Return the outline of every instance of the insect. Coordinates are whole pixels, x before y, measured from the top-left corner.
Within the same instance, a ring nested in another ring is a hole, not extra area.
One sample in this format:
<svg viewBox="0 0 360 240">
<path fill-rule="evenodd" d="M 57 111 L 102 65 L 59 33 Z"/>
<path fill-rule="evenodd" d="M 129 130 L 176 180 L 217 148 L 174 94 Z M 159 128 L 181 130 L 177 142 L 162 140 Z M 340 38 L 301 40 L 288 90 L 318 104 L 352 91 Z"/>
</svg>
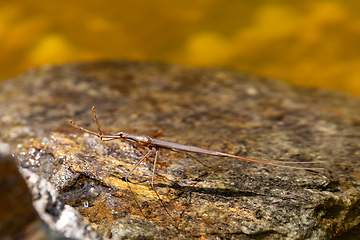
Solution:
<svg viewBox="0 0 360 240">
<path fill-rule="evenodd" d="M 123 132 L 119 132 L 111 135 L 103 134 L 97 119 L 95 107 L 92 108 L 93 119 L 97 126 L 98 132 L 92 131 L 79 126 L 70 120 L 70 124 L 74 127 L 87 133 L 95 136 L 99 138 L 103 141 L 124 140 L 129 142 L 143 155 L 141 158 L 130 171 L 126 174 L 125 179 L 129 189 L 132 193 L 136 204 L 140 210 L 141 214 L 145 217 L 145 216 L 140 205 L 136 199 L 135 194 L 131 188 L 128 178 L 139 165 L 146 159 L 148 159 L 151 153 L 155 153 L 151 182 L 151 187 L 156 194 L 162 206 L 170 217 L 176 222 L 165 206 L 154 186 L 154 182 L 156 167 L 156 163 L 158 159 L 160 149 L 166 149 L 177 152 L 184 152 L 205 166 L 205 164 L 190 154 L 191 153 L 201 154 L 222 157 L 227 157 L 252 162 L 287 168 L 312 170 L 323 169 L 323 168 L 300 167 L 283 165 L 282 164 L 306 164 L 322 163 L 321 161 L 313 162 L 295 162 L 276 160 L 270 160 L 244 157 L 221 152 L 210 150 L 188 145 L 179 144 L 174 142 L 166 141 L 146 136 L 141 136 Z M 144 154 L 139 150 L 139 146 L 148 148 L 148 152 Z"/>
</svg>

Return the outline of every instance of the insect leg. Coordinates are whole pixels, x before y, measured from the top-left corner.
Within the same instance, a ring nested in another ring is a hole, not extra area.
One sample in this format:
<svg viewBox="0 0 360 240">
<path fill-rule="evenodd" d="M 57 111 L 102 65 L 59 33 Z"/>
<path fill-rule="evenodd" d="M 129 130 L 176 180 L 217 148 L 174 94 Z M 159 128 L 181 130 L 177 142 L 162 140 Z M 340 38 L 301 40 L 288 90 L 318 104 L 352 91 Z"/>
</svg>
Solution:
<svg viewBox="0 0 360 240">
<path fill-rule="evenodd" d="M 204 167 L 209 168 L 208 166 L 197 158 L 191 154 L 183 151 L 179 151 L 174 149 L 170 149 L 173 151 L 179 153 L 184 153 L 188 156 L 195 160 L 204 166 Z"/>
<path fill-rule="evenodd" d="M 156 149 L 155 157 L 153 166 L 153 170 L 151 182 L 151 186 L 154 192 L 156 193 L 157 197 L 158 198 L 161 205 L 169 216 L 172 218 L 175 223 L 176 223 L 176 221 L 174 217 L 170 214 L 165 205 L 163 201 L 160 197 L 160 196 L 157 191 L 155 187 L 154 186 L 154 182 L 156 167 L 156 162 L 158 157 L 159 151 L 159 149 Z"/>
<path fill-rule="evenodd" d="M 144 214 L 140 205 L 136 197 L 136 195 L 134 191 L 132 189 L 129 183 L 128 178 L 132 173 L 138 166 L 141 162 L 142 162 L 149 156 L 152 151 L 153 150 L 149 150 L 136 164 L 131 170 L 130 172 L 126 174 L 125 178 L 126 184 L 127 182 L 128 187 L 132 194 L 134 198 L 136 204 L 140 210 L 141 214 L 146 218 L 145 214 Z"/>
<path fill-rule="evenodd" d="M 207 168 L 210 168 L 208 166 L 198 159 L 191 154 L 187 153 L 185 154 L 189 156 L 192 158 Z"/>
</svg>

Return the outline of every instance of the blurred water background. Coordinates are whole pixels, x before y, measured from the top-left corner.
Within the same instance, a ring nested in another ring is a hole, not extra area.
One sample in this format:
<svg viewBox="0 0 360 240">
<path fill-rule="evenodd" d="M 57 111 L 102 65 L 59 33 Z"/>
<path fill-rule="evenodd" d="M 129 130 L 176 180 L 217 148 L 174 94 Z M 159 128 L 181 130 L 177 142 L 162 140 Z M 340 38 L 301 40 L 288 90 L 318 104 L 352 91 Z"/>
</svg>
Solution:
<svg viewBox="0 0 360 240">
<path fill-rule="evenodd" d="M 223 67 L 287 81 L 296 85 L 329 88 L 360 95 L 360 2 L 353 0 L 314 1 L 308 0 L 285 1 L 201 0 L 186 1 L 180 0 L 152 0 L 116 1 L 82 0 L 76 1 L 0 0 L 0 80 L 14 77 L 29 68 L 45 64 L 58 64 L 79 61 L 108 60 L 130 60 L 167 62 L 191 66 L 210 66 Z"/>
</svg>

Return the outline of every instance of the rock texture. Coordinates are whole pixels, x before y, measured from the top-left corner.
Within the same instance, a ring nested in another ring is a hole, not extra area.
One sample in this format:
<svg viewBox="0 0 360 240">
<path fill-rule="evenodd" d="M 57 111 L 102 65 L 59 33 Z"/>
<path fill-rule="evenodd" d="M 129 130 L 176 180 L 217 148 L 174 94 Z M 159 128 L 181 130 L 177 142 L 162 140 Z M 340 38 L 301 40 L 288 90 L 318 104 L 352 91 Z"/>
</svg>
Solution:
<svg viewBox="0 0 360 240">
<path fill-rule="evenodd" d="M 1 83 L 0 88 L 0 140 L 9 143 L 13 148 L 20 167 L 32 172 L 53 184 L 62 201 L 75 207 L 103 237 L 114 239 L 166 238 L 197 238 L 218 239 L 222 238 L 251 239 L 330 239 L 342 237 L 356 240 L 360 230 L 359 198 L 360 168 L 360 99 L 349 95 L 322 89 L 310 89 L 291 86 L 282 82 L 221 69 L 194 69 L 168 64 L 124 62 L 95 62 L 43 67 L 31 70 L 14 79 Z M 150 135 L 159 130 L 164 132 L 157 138 L 247 157 L 302 162 L 325 161 L 321 170 L 303 170 L 270 166 L 226 158 L 196 155 L 199 160 L 209 167 L 204 166 L 185 154 L 163 150 L 158 161 L 155 178 L 155 186 L 162 202 L 148 185 L 152 175 L 153 161 L 151 157 L 132 172 L 129 185 L 123 179 L 147 149 L 140 148 L 140 153 L 131 143 L 124 141 L 102 142 L 95 137 L 73 128 L 68 122 L 71 118 L 79 125 L 97 131 L 90 114 L 91 106 L 96 106 L 97 116 L 103 132 L 112 133 L 123 131 L 141 135 Z"/>
<path fill-rule="evenodd" d="M 15 162 L 10 154 L 10 147 L 4 143 L 0 143 L 0 192 L 1 196 L 0 201 L 0 239 L 11 239 L 12 237 L 19 238 L 32 228 L 31 225 L 37 226 L 42 225 L 35 210 L 32 205 L 32 198 L 25 182 L 18 170 Z"/>
<path fill-rule="evenodd" d="M 0 239 L 7 240 L 7 239 L 46 240 L 57 240 L 74 239 L 65 237 L 61 232 L 65 232 L 64 228 L 60 227 L 58 231 L 48 225 L 50 219 L 65 220 L 57 216 L 53 218 L 54 210 L 59 210 L 60 206 L 65 207 L 58 201 L 58 209 L 49 205 L 49 201 L 38 201 L 42 198 L 49 197 L 47 189 L 40 184 L 31 187 L 31 189 L 43 189 L 42 194 L 38 193 L 32 195 L 29 190 L 23 177 L 19 172 L 16 162 L 11 155 L 9 144 L 0 143 L 0 218 Z M 76 236 L 80 239 L 84 237 L 78 229 L 71 228 L 66 230 L 66 236 Z M 40 179 L 37 175 L 25 169 L 21 169 L 24 175 L 33 175 L 33 178 Z M 77 221 L 67 221 L 69 225 L 75 223 L 81 223 L 82 218 L 79 215 Z M 67 206 L 74 214 L 78 214 L 75 209 Z M 47 215 L 47 219 L 42 220 L 38 213 L 43 217 Z M 38 197 L 39 199 L 34 199 L 34 204 L 38 211 L 35 210 L 32 199 Z M 53 189 L 49 183 L 48 187 Z M 47 182 L 43 178 L 42 182 Z M 56 194 L 55 190 L 51 191 Z M 61 210 L 56 212 L 62 212 Z"/>
</svg>

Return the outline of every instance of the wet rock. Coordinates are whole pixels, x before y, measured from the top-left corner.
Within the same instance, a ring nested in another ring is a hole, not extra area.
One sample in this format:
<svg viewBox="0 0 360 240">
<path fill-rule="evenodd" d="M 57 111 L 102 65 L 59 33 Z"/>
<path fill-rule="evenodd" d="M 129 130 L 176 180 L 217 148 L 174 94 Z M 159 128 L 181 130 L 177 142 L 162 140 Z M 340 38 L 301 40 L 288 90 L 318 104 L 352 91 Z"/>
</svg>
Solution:
<svg viewBox="0 0 360 240">
<path fill-rule="evenodd" d="M 49 228 L 55 230 L 68 238 L 75 239 L 85 239 L 89 240 L 96 239 L 102 239 L 98 235 L 92 228 L 89 222 L 84 220 L 80 213 L 70 206 L 64 204 L 58 200 L 58 194 L 52 185 L 44 179 L 41 178 L 36 174 L 27 169 L 21 168 L 20 170 L 23 176 L 25 176 L 33 197 L 33 204 L 37 212 L 41 217 L 42 220 L 46 223 Z"/>
<path fill-rule="evenodd" d="M 58 240 L 63 239 L 71 239 L 51 229 L 47 224 L 43 222 L 34 208 L 32 202 L 32 196 L 23 177 L 19 172 L 16 163 L 11 154 L 9 145 L 0 142 L 0 222 L 0 239 L 26 239 L 30 240 L 35 239 L 39 240 L 46 239 Z"/>
<path fill-rule="evenodd" d="M 345 236 L 355 239 L 359 231 L 360 133 L 360 100 L 354 96 L 327 90 L 294 87 L 279 81 L 261 78 L 237 72 L 219 69 L 193 69 L 180 66 L 152 63 L 116 62 L 98 62 L 43 67 L 31 70 L 15 79 L 0 83 L 0 96 L 0 140 L 5 141 L 15 148 L 14 154 L 19 160 L 20 167 L 32 172 L 52 183 L 64 203 L 73 205 L 104 238 L 195 238 L 292 239 L 328 239 Z M 165 131 L 157 138 L 247 157 L 302 162 L 325 161 L 320 165 L 293 165 L 299 167 L 315 166 L 325 168 L 310 170 L 278 167 L 225 158 L 198 155 L 194 156 L 209 167 L 204 166 L 191 157 L 181 153 L 162 150 L 157 164 L 155 186 L 161 200 L 149 185 L 152 175 L 153 155 L 132 172 L 127 183 L 124 178 L 147 150 L 140 146 L 140 153 L 131 142 L 117 140 L 103 143 L 96 137 L 73 128 L 68 122 L 71 118 L 79 125 L 97 131 L 90 114 L 91 106 L 96 106 L 97 115 L 102 131 L 109 134 L 123 131 L 143 135 L 150 135 L 159 130 Z M 37 186 L 42 181 L 35 181 Z"/>
<path fill-rule="evenodd" d="M 4 143 L 0 143 L 0 196 L 1 194 L 0 203 L 0 239 L 6 239 L 15 238 L 25 234 L 26 230 L 33 224 L 35 225 L 40 224 L 38 216 L 32 205 L 32 198 L 29 192 L 26 184 L 20 173 L 19 173 L 16 165 L 10 154 L 10 147 Z"/>
</svg>

